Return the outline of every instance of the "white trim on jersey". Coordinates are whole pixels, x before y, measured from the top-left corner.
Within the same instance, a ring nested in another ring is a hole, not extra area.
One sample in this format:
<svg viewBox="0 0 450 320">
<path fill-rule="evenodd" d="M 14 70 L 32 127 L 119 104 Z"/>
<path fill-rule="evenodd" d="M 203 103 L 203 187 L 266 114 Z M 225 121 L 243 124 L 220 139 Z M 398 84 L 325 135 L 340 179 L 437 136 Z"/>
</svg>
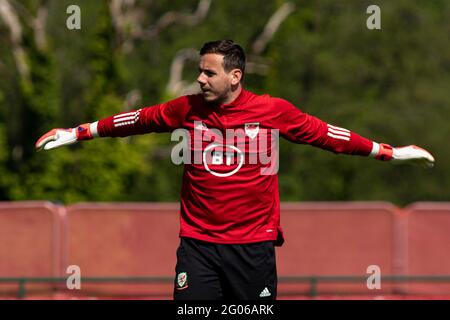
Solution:
<svg viewBox="0 0 450 320">
<path fill-rule="evenodd" d="M 135 118 L 135 115 L 131 115 L 133 116 L 123 117 L 118 119 L 114 119 L 113 123 L 114 121 L 114 123 L 128 120 L 131 120 Z"/>
<path fill-rule="evenodd" d="M 335 135 L 329 132 L 328 133 L 327 135 L 333 138 L 338 139 L 349 141 L 350 141 L 350 137 L 341 136 L 339 135 Z"/>
<path fill-rule="evenodd" d="M 129 116 L 133 115 L 137 112 L 135 111 L 132 112 L 124 113 L 117 115 L 114 116 L 115 119 Z"/>
<path fill-rule="evenodd" d="M 335 129 L 329 128 L 328 127 L 328 132 L 335 133 L 333 134 L 338 134 L 350 137 L 350 132 L 340 131 Z"/>
<path fill-rule="evenodd" d="M 119 127 L 127 125 L 132 125 L 136 123 L 139 119 L 139 117 L 141 109 L 138 110 L 134 112 L 132 112 L 125 113 L 118 115 L 114 116 L 113 120 L 114 126 L 115 127 Z"/>
<path fill-rule="evenodd" d="M 90 131 L 92 135 L 94 138 L 99 136 L 98 131 L 98 121 L 91 123 L 90 126 Z"/>
<path fill-rule="evenodd" d="M 349 141 L 350 141 L 350 138 L 351 134 L 349 130 L 344 128 L 339 127 L 328 124 L 327 123 L 328 128 L 328 132 L 327 135 L 333 138 L 338 139 Z"/>
</svg>

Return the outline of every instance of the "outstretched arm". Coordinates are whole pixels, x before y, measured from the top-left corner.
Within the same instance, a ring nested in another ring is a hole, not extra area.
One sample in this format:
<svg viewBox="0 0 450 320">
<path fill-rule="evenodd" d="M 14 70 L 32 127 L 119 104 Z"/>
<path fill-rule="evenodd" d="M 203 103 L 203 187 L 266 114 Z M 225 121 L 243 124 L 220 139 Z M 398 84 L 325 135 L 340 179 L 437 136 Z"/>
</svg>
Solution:
<svg viewBox="0 0 450 320">
<path fill-rule="evenodd" d="M 274 117 L 275 127 L 280 128 L 281 135 L 292 142 L 308 144 L 337 153 L 340 153 L 373 157 L 378 160 L 398 162 L 416 163 L 426 167 L 433 167 L 435 159 L 428 151 L 414 145 L 402 147 L 393 147 L 387 144 L 372 141 L 346 129 L 329 124 L 315 117 L 302 112 L 287 101 L 282 99 L 273 98 L 276 112 Z"/>
<path fill-rule="evenodd" d="M 98 137 L 121 137 L 152 132 L 169 132 L 177 128 L 181 125 L 182 120 L 187 105 L 186 101 L 187 97 L 181 97 L 166 103 L 127 112 L 120 113 L 92 123 L 85 123 L 74 128 L 64 129 L 61 128 L 53 129 L 46 133 L 36 142 L 35 147 L 37 151 L 54 149 L 61 146 L 73 144 L 79 141 L 88 140 Z"/>
</svg>

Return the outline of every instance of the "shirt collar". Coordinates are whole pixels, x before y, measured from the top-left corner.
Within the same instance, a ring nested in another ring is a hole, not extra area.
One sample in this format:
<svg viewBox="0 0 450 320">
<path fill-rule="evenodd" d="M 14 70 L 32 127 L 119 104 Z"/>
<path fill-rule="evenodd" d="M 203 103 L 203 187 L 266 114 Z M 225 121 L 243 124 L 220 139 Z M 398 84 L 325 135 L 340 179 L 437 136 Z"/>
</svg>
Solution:
<svg viewBox="0 0 450 320">
<path fill-rule="evenodd" d="M 248 91 L 246 91 L 242 86 L 241 91 L 237 97 L 231 102 L 226 104 L 221 105 L 221 107 L 226 108 L 236 106 L 243 103 L 248 95 Z"/>
</svg>

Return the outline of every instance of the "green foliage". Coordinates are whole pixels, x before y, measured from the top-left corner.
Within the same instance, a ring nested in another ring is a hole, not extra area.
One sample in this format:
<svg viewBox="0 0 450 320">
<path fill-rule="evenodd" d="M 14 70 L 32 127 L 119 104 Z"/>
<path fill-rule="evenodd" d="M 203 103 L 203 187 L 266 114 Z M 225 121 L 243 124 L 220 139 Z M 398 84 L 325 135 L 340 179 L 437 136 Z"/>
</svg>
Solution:
<svg viewBox="0 0 450 320">
<path fill-rule="evenodd" d="M 291 147 L 282 149 L 282 163 L 289 160 L 291 164 L 280 171 L 281 199 L 316 200 L 385 200 L 400 204 L 421 200 L 449 200 L 449 185 L 438 176 L 448 174 L 448 152 L 439 147 L 448 128 L 445 123 L 443 110 L 448 108 L 449 95 L 441 89 L 449 86 L 449 41 L 440 41 L 449 25 L 443 21 L 448 4 L 441 3 L 441 10 L 419 1 L 382 2 L 382 31 L 372 31 L 365 28 L 365 9 L 368 4 L 358 5 L 354 2 L 336 3 L 324 6 L 324 2 L 304 4 L 283 26 L 273 42 L 269 53 L 273 62 L 270 76 L 265 79 L 270 93 L 277 93 L 296 104 L 299 108 L 330 123 L 345 127 L 372 139 L 397 145 L 417 144 L 428 148 L 437 158 L 437 167 L 429 172 L 420 168 L 387 165 L 376 161 L 330 154 L 315 149 Z M 307 188 L 296 187 L 298 183 L 305 184 Z"/>
<path fill-rule="evenodd" d="M 131 90 L 139 89 L 143 97 L 133 109 L 151 105 L 173 98 L 166 90 L 171 62 L 177 51 L 186 48 L 198 48 L 206 41 L 223 38 L 235 39 L 249 52 L 270 16 L 285 1 L 212 1 L 210 11 L 202 22 L 192 26 L 176 22 L 152 37 L 130 40 L 128 52 L 121 47 L 124 38 L 116 33 L 107 1 L 80 0 L 75 2 L 50 0 L 47 24 L 47 48 L 38 48 L 30 24 L 21 16 L 24 37 L 22 43 L 30 76 L 26 79 L 18 73 L 7 26 L 0 20 L 0 40 L 8 45 L 0 47 L 0 194 L 2 200 L 45 199 L 67 203 L 81 201 L 178 201 L 183 167 L 170 163 L 171 142 L 168 134 L 152 134 L 119 139 L 100 139 L 48 152 L 34 153 L 34 143 L 39 136 L 54 127 L 71 127 L 130 109 L 123 101 Z M 366 8 L 372 1 L 315 1 L 295 0 L 296 10 L 282 24 L 259 59 L 268 66 L 267 74 L 246 74 L 247 89 L 288 99 L 303 111 L 336 125 L 345 127 L 373 140 L 398 145 L 418 144 L 428 149 L 437 157 L 436 166 L 432 171 L 410 166 L 396 166 L 366 158 L 337 155 L 311 147 L 282 142 L 279 178 L 281 200 L 385 200 L 400 204 L 423 200 L 450 200 L 450 152 L 443 147 L 450 130 L 446 119 L 450 109 L 450 44 L 448 40 L 450 3 L 446 1 L 380 1 L 382 30 L 368 30 Z M 137 1 L 139 15 L 135 18 L 142 30 L 147 30 L 169 11 L 194 13 L 198 0 L 178 1 Z M 78 3 L 82 12 L 82 29 L 69 31 L 65 25 L 67 7 Z M 185 67 L 184 78 L 186 82 L 196 81 L 196 62 L 189 62 Z M 40 1 L 24 1 L 23 6 L 32 14 L 36 14 Z"/>
</svg>

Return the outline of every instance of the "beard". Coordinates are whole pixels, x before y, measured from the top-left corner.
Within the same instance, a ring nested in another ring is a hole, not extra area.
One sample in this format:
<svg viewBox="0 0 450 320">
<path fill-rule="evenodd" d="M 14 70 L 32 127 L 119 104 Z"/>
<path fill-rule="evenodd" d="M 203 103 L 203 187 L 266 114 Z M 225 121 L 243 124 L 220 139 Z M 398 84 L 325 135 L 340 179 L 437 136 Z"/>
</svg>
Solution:
<svg viewBox="0 0 450 320">
<path fill-rule="evenodd" d="M 204 99 L 208 104 L 213 105 L 218 105 L 222 104 L 222 102 L 226 101 L 226 100 L 228 96 L 226 93 L 217 93 L 209 89 L 203 90 L 202 88 L 201 93 Z"/>
</svg>

